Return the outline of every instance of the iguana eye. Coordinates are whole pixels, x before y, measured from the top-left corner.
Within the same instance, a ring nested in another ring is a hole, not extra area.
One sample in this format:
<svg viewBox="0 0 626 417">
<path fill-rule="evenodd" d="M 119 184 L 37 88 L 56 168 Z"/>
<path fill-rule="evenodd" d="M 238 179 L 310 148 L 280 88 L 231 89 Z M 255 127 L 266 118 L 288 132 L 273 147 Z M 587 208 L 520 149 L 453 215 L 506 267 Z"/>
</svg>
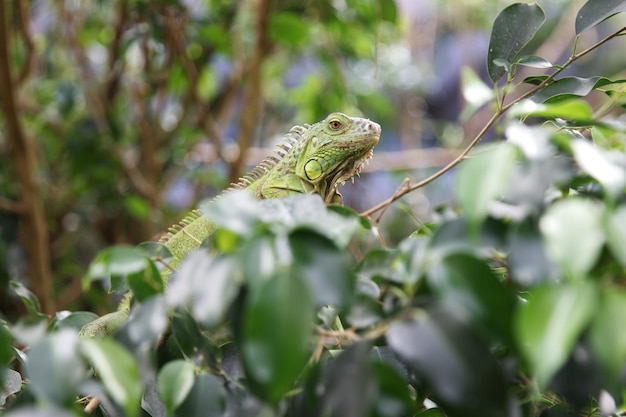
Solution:
<svg viewBox="0 0 626 417">
<path fill-rule="evenodd" d="M 342 122 L 337 119 L 334 119 L 329 122 L 329 126 L 331 130 L 337 131 L 338 130 L 343 126 Z"/>
</svg>

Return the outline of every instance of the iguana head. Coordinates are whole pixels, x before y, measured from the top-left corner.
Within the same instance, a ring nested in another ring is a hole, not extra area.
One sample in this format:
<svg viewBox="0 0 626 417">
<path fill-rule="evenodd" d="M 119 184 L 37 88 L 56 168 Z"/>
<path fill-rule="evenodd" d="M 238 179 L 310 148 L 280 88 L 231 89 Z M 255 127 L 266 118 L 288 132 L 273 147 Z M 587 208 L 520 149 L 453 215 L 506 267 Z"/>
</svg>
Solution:
<svg viewBox="0 0 626 417">
<path fill-rule="evenodd" d="M 379 141 L 381 129 L 378 124 L 367 119 L 351 117 L 341 113 L 332 113 L 326 119 L 307 128 L 305 135 L 302 149 L 297 158 L 295 173 L 299 177 L 306 192 L 320 194 L 326 202 L 341 202 L 341 197 L 338 193 L 338 188 L 359 173 L 364 163 L 372 157 L 374 148 Z"/>
</svg>

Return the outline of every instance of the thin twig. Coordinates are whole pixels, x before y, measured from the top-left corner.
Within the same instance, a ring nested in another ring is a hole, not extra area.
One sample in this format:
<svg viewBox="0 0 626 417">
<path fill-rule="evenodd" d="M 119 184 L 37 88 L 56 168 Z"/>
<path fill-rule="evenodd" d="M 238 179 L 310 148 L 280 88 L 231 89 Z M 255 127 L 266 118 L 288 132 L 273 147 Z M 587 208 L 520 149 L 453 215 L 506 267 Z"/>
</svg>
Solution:
<svg viewBox="0 0 626 417">
<path fill-rule="evenodd" d="M 459 156 L 439 171 L 427 178 L 406 188 L 400 193 L 395 192 L 393 196 L 360 214 L 367 217 L 380 210 L 384 209 L 391 204 L 403 196 L 415 190 L 424 186 L 438 178 L 459 164 L 484 136 L 500 117 L 514 105 L 538 92 L 554 80 L 555 77 L 574 62 L 615 37 L 626 34 L 626 26 L 609 35 L 586 49 L 578 53 L 573 53 L 563 65 L 551 74 L 546 77 L 543 81 L 523 94 L 506 104 L 501 105 L 485 125 L 472 140 Z"/>
</svg>

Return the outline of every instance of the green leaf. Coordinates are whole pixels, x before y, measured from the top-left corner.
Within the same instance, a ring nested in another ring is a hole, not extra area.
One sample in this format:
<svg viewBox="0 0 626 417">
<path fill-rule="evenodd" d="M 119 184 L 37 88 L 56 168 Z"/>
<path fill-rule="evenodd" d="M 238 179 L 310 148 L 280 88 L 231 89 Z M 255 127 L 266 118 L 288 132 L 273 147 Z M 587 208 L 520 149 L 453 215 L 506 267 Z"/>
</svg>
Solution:
<svg viewBox="0 0 626 417">
<path fill-rule="evenodd" d="M 453 254 L 447 256 L 433 266 L 427 275 L 429 284 L 442 298 L 444 304 L 452 311 L 456 312 L 459 317 L 471 321 L 484 330 L 495 335 L 508 345 L 512 340 L 512 335 L 510 330 L 513 311 L 516 302 L 515 296 L 511 290 L 500 282 L 486 263 L 470 255 L 464 254 Z"/>
<path fill-rule="evenodd" d="M 544 58 L 539 56 L 529 55 L 521 57 L 518 61 L 519 65 L 521 65 L 536 68 L 552 68 L 554 65 Z"/>
<path fill-rule="evenodd" d="M 618 377 L 623 370 L 626 359 L 626 332 L 623 331 L 623 326 L 626 319 L 626 292 L 621 288 L 609 287 L 600 294 L 600 298 L 590 330 L 589 335 L 590 344 L 594 352 L 597 356 L 607 372 L 614 378 Z"/>
<path fill-rule="evenodd" d="M 0 407 L 4 406 L 8 397 L 21 391 L 23 382 L 22 378 L 19 372 L 9 369 L 0 368 Z"/>
<path fill-rule="evenodd" d="M 275 404 L 292 388 L 296 380 L 303 370 L 308 358 L 313 320 L 313 303 L 307 287 L 300 276 L 292 275 L 282 271 L 270 279 L 256 286 L 254 293 L 250 294 L 245 308 L 241 333 L 242 358 L 251 388 L 256 394 L 270 403 Z"/>
<path fill-rule="evenodd" d="M 111 277 L 112 290 L 123 290 L 125 289 L 119 279 L 121 277 L 125 277 L 132 274 L 141 273 L 149 267 L 149 260 L 141 249 L 130 246 L 123 245 L 107 248 L 99 252 L 95 259 L 91 263 L 87 273 L 83 280 L 83 284 L 88 286 L 91 281 L 105 277 Z"/>
<path fill-rule="evenodd" d="M 9 281 L 10 285 L 13 290 L 20 298 L 31 316 L 36 317 L 47 317 L 41 313 L 41 309 L 39 301 L 34 293 L 33 293 L 22 284 L 16 281 Z"/>
<path fill-rule="evenodd" d="M 141 400 L 143 389 L 137 363 L 130 353 L 119 344 L 111 339 L 83 339 L 81 346 L 82 352 L 97 373 L 106 390 L 113 400 L 119 404 L 127 416 L 131 417 L 139 414 Z"/>
<path fill-rule="evenodd" d="M 552 103 L 539 103 L 533 100 L 527 99 L 518 103 L 511 108 L 509 114 L 514 117 L 541 117 L 552 120 L 559 119 L 585 123 L 591 121 L 593 117 L 593 112 L 588 102 L 576 99 L 572 100 L 560 101 Z"/>
<path fill-rule="evenodd" d="M 461 90 L 464 98 L 467 103 L 460 116 L 460 121 L 467 121 L 478 110 L 484 105 L 494 98 L 494 92 L 492 88 L 488 87 L 470 67 L 464 66 L 461 70 Z"/>
<path fill-rule="evenodd" d="M 606 223 L 604 229 L 606 236 L 608 245 L 615 258 L 620 262 L 623 267 L 626 267 L 626 205 L 620 205 L 615 210 L 615 211 L 606 215 Z"/>
<path fill-rule="evenodd" d="M 515 318 L 514 329 L 520 350 L 527 361 L 541 390 L 545 388 L 554 375 L 566 361 L 580 335 L 591 319 L 597 304 L 595 286 L 585 282 L 578 282 L 558 285 L 551 285 L 535 288 L 530 295 L 528 302 L 520 305 Z"/>
<path fill-rule="evenodd" d="M 293 267 L 296 274 L 303 277 L 308 286 L 317 306 L 331 305 L 342 307 L 346 305 L 354 292 L 355 278 L 352 268 L 352 258 L 347 252 L 338 250 L 332 241 L 321 235 L 305 229 L 297 229 L 289 235 L 289 243 L 294 259 Z"/>
<path fill-rule="evenodd" d="M 219 417 L 224 416 L 226 393 L 222 383 L 216 376 L 209 374 L 201 374 L 196 376 L 191 390 L 184 401 L 176 411 L 174 415 L 178 417 Z"/>
<path fill-rule="evenodd" d="M 545 19 L 544 13 L 541 7 L 534 3 L 529 4 L 515 3 L 505 8 L 496 18 L 492 29 L 487 60 L 487 67 L 489 76 L 493 83 L 497 83 L 506 73 L 506 69 L 496 64 L 493 60 L 500 59 L 510 63 L 514 61 L 516 57 L 534 36 L 538 29 L 543 23 Z"/>
<path fill-rule="evenodd" d="M 416 377 L 426 382 L 436 398 L 439 405 L 452 415 L 462 415 L 468 417 L 486 417 L 506 415 L 507 399 L 506 384 L 499 366 L 490 354 L 488 346 L 460 320 L 445 310 L 436 307 L 427 311 L 416 311 L 411 318 L 395 321 L 391 325 L 387 333 L 388 344 L 400 359 L 416 372 Z"/>
<path fill-rule="evenodd" d="M 626 0 L 588 0 L 581 8 L 578 12 L 576 19 L 575 31 L 577 35 L 595 26 L 614 15 L 626 11 Z"/>
<path fill-rule="evenodd" d="M 128 285 L 137 301 L 142 302 L 151 297 L 163 292 L 165 287 L 162 277 L 155 264 L 150 260 L 146 258 L 146 267 L 142 270 L 138 272 L 129 274 L 127 276 Z"/>
<path fill-rule="evenodd" d="M 586 78 L 572 76 L 562 78 L 552 82 L 530 97 L 530 100 L 540 103 L 548 101 L 557 101 L 569 99 L 578 96 L 587 96 L 591 91 L 605 86 L 611 84 L 622 82 L 623 80 L 614 81 L 603 77 L 597 76 Z"/>
<path fill-rule="evenodd" d="M 407 382 L 393 367 L 386 363 L 378 361 L 371 362 L 371 374 L 378 387 L 378 395 L 373 405 L 377 417 L 402 417 L 414 414 L 416 408 L 409 392 Z M 356 394 L 354 398 L 360 398 L 360 394 Z"/>
<path fill-rule="evenodd" d="M 601 204 L 595 201 L 579 198 L 572 198 L 559 201 L 549 208 L 540 220 L 540 229 L 544 237 L 547 251 L 549 258 L 558 265 L 564 274 L 573 278 L 583 278 L 591 269 L 597 261 L 605 241 L 602 224 L 602 218 L 603 208 Z"/>
<path fill-rule="evenodd" d="M 194 366 L 191 362 L 187 362 L 183 360 L 176 360 L 167 363 L 159 372 L 157 378 L 157 390 L 169 414 L 172 414 L 174 410 L 178 408 L 185 400 L 193 387 L 194 381 Z"/>
<path fill-rule="evenodd" d="M 478 224 L 484 220 L 488 214 L 489 206 L 501 193 L 507 185 L 512 172 L 516 154 L 515 148 L 507 143 L 499 143 L 492 146 L 480 148 L 479 152 L 474 152 L 471 158 L 464 162 L 460 167 L 456 185 L 456 195 L 465 215 L 471 223 Z"/>
<path fill-rule="evenodd" d="M 597 180 L 602 185 L 606 192 L 613 200 L 623 194 L 626 183 L 626 170 L 622 152 L 612 154 L 602 149 L 583 139 L 576 139 L 571 144 L 574 156 L 582 170 Z"/>
<path fill-rule="evenodd" d="M 84 325 L 93 321 L 99 318 L 95 313 L 84 311 L 69 312 L 69 311 L 56 312 L 55 317 L 51 323 L 51 327 L 56 330 L 67 328 L 73 329 L 77 331 L 80 331 Z"/>
<path fill-rule="evenodd" d="M 49 334 L 37 343 L 29 350 L 26 365 L 26 373 L 33 389 L 41 399 L 59 406 L 69 406 L 74 402 L 77 391 L 86 377 L 86 369 L 77 352 L 78 340 L 76 333 L 70 330 L 62 330 L 57 333 Z"/>
</svg>

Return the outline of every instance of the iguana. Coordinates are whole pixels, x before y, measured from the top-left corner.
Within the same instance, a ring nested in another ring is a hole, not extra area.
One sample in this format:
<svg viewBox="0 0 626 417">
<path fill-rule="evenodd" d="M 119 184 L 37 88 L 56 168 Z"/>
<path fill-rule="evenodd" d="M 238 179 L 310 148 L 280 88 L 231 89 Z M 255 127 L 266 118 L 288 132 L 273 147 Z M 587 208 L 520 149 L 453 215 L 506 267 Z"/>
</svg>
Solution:
<svg viewBox="0 0 626 417">
<path fill-rule="evenodd" d="M 322 197 L 325 203 L 342 203 L 342 196 L 338 191 L 339 187 L 359 173 L 364 163 L 372 157 L 374 148 L 379 141 L 381 129 L 377 123 L 364 118 L 350 117 L 341 113 L 332 113 L 323 120 L 312 125 L 295 126 L 284 136 L 284 140 L 275 151 L 278 156 L 269 156 L 227 190 L 240 189 L 248 189 L 257 199 L 273 199 L 301 193 L 318 194 Z M 199 248 L 204 240 L 212 233 L 214 228 L 206 217 L 201 214 L 202 208 L 193 211 L 178 224 L 171 227 L 166 235 L 160 240 L 173 256 L 161 273 L 165 281 L 191 251 Z M 116 312 L 108 314 L 84 326 L 80 333 L 82 337 L 98 337 L 110 334 L 125 321 L 130 309 L 130 297 L 126 297 Z"/>
</svg>

